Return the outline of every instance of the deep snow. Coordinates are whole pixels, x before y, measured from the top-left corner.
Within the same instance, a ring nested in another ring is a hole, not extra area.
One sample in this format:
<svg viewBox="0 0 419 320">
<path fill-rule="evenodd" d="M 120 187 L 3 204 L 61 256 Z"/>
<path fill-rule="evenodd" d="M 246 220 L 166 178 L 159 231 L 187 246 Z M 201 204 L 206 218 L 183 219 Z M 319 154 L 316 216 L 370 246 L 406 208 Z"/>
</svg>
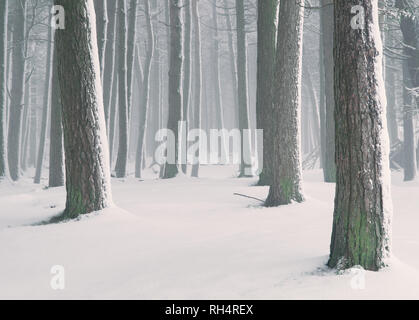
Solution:
<svg viewBox="0 0 419 320">
<path fill-rule="evenodd" d="M 364 279 L 361 271 L 350 270 L 342 274 L 324 267 L 328 257 L 333 211 L 334 185 L 322 183 L 320 170 L 304 172 L 306 202 L 280 208 L 264 209 L 258 201 L 233 195 L 239 193 L 264 199 L 268 188 L 252 186 L 257 179 L 235 179 L 231 167 L 214 166 L 201 168 L 202 179 L 180 178 L 164 181 L 149 178 L 144 181 L 132 178 L 112 181 L 114 200 L 118 207 L 85 217 L 79 221 L 53 225 L 29 226 L 59 213 L 65 206 L 65 188 L 49 190 L 33 185 L 30 176 L 15 184 L 7 181 L 0 182 L 0 298 L 74 299 L 326 299 L 419 298 L 419 182 L 403 183 L 401 173 L 393 173 L 392 195 L 394 204 L 393 237 L 394 258 L 390 267 L 378 273 L 366 272 Z M 65 269 L 65 290 L 53 290 L 49 284 L 53 275 L 49 272 L 54 265 L 62 265 Z"/>
</svg>

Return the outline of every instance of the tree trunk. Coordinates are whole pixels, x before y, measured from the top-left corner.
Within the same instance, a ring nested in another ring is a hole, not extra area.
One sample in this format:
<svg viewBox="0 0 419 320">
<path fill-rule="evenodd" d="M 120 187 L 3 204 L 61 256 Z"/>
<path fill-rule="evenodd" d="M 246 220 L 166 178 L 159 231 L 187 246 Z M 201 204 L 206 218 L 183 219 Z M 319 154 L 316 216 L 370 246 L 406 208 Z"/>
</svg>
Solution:
<svg viewBox="0 0 419 320">
<path fill-rule="evenodd" d="M 168 129 L 174 133 L 175 139 L 175 146 L 168 146 L 175 148 L 175 163 L 165 162 L 163 178 L 167 179 L 176 177 L 178 173 L 178 160 L 179 154 L 178 145 L 179 147 L 178 140 L 179 135 L 178 128 L 178 122 L 181 121 L 182 111 L 182 97 L 181 93 L 182 83 L 183 46 L 182 39 L 182 21 L 181 17 L 182 1 L 178 0 L 170 0 L 170 51 L 169 74 L 169 110 Z"/>
<path fill-rule="evenodd" d="M 111 106 L 113 86 L 115 79 L 115 55 L 116 41 L 117 19 L 116 17 L 118 12 L 117 9 L 118 1 L 112 0 L 107 0 L 108 4 L 107 5 L 108 10 L 109 22 L 107 30 L 107 38 L 105 55 L 104 66 L 103 84 L 105 117 L 108 135 L 109 137 L 109 121 Z"/>
<path fill-rule="evenodd" d="M 20 174 L 20 145 L 22 113 L 24 103 L 25 81 L 26 58 L 25 53 L 26 7 L 27 5 L 26 0 L 16 0 L 15 6 L 16 12 L 13 24 L 13 38 L 14 42 L 12 52 L 13 65 L 12 74 L 12 84 L 9 117 L 7 150 L 8 164 L 11 179 L 14 181 L 18 181 Z"/>
<path fill-rule="evenodd" d="M 48 125 L 48 119 L 49 109 L 51 102 L 51 91 L 52 71 L 53 49 L 54 51 L 53 38 L 54 40 L 52 27 L 48 26 L 48 40 L 46 62 L 46 67 L 43 105 L 42 118 L 41 131 L 38 149 L 38 155 L 36 171 L 34 181 L 35 184 L 40 184 L 42 173 L 46 140 L 46 133 Z"/>
<path fill-rule="evenodd" d="M 271 120 L 272 110 L 272 98 L 271 93 L 274 71 L 276 46 L 277 42 L 277 21 L 279 0 L 258 0 L 258 35 L 257 80 L 257 98 L 256 104 L 257 126 L 258 129 L 263 129 L 263 168 L 259 178 L 258 186 L 265 186 L 271 185 L 272 177 L 272 142 L 270 139 L 272 136 L 272 131 L 274 124 Z"/>
<path fill-rule="evenodd" d="M 333 81 L 334 65 L 333 50 L 334 36 L 333 32 L 334 24 L 333 17 L 334 5 L 332 0 L 323 0 L 322 4 L 323 6 L 321 13 L 321 22 L 323 25 L 322 31 L 323 41 L 323 56 L 324 62 L 325 84 L 326 111 L 325 116 L 326 116 L 325 121 L 325 156 L 323 164 L 324 181 L 330 183 L 336 182 L 335 148 L 335 132 L 334 111 L 335 107 L 334 102 L 334 79 Z"/>
<path fill-rule="evenodd" d="M 101 76 L 103 82 L 104 73 L 105 57 L 105 52 L 107 40 L 108 15 L 107 7 L 108 0 L 96 0 L 94 1 L 96 16 L 97 42 L 98 43 L 99 59 L 100 64 Z"/>
<path fill-rule="evenodd" d="M 188 132 L 189 124 L 189 110 L 191 94 L 191 49 L 192 27 L 192 5 L 191 0 L 186 0 L 184 5 L 185 7 L 185 26 L 184 49 L 184 65 L 183 100 L 183 109 L 182 118 L 185 123 L 184 131 Z M 186 146 L 186 150 L 182 150 L 184 157 L 185 163 L 182 163 L 182 172 L 187 175 L 187 144 Z"/>
<path fill-rule="evenodd" d="M 0 83 L 1 81 L 0 88 L 0 180 L 5 177 L 6 173 L 5 158 L 4 129 L 5 119 L 6 104 L 7 90 L 7 48 L 8 44 L 7 39 L 7 31 L 8 9 L 8 0 L 0 2 Z"/>
<path fill-rule="evenodd" d="M 59 84 L 57 60 L 57 51 L 55 47 L 54 51 L 53 62 L 53 78 L 51 92 L 51 115 L 50 138 L 49 167 L 49 187 L 51 188 L 64 186 L 64 182 L 65 178 L 64 173 L 64 159 L 62 117 L 62 113 L 61 94 Z"/>
<path fill-rule="evenodd" d="M 417 170 L 416 169 L 416 159 L 415 138 L 414 115 L 414 98 L 412 94 L 409 90 L 412 86 L 411 75 L 407 61 L 403 61 L 403 79 L 404 77 L 403 86 L 403 130 L 404 140 L 403 144 L 404 150 L 404 181 L 413 181 L 416 177 Z M 408 53 L 404 50 L 406 55 Z"/>
<path fill-rule="evenodd" d="M 281 1 L 278 33 L 280 37 L 277 50 L 274 80 L 272 89 L 273 105 L 273 111 L 272 116 L 275 126 L 272 139 L 273 143 L 273 178 L 268 197 L 265 205 L 269 207 L 289 204 L 293 201 L 300 202 L 304 200 L 302 193 L 301 140 L 300 124 L 301 105 L 302 50 L 304 7 L 299 4 L 300 0 Z"/>
<path fill-rule="evenodd" d="M 149 104 L 150 78 L 151 68 L 154 50 L 154 37 L 151 13 L 150 12 L 150 4 L 149 0 L 144 0 L 144 6 L 146 21 L 146 26 L 148 35 L 146 61 L 144 67 L 144 75 L 142 88 L 141 103 L 139 107 L 140 113 L 139 118 L 140 124 L 139 128 L 138 137 L 136 159 L 136 163 L 135 174 L 136 178 L 141 178 L 142 176 L 143 161 L 144 157 L 143 157 L 145 150 L 145 140 L 148 116 Z"/>
<path fill-rule="evenodd" d="M 386 110 L 384 82 L 382 75 L 382 44 L 380 39 L 377 0 L 336 0 L 335 5 L 335 42 L 334 46 L 335 76 L 336 159 L 337 169 L 337 178 L 334 217 L 330 259 L 328 265 L 333 268 L 345 269 L 358 265 L 367 270 L 377 271 L 384 266 L 390 250 L 390 228 L 391 210 L 388 135 L 386 128 Z M 352 15 L 348 14 L 355 5 L 361 5 L 365 11 L 365 25 L 363 29 L 352 29 L 351 24 Z"/>
<path fill-rule="evenodd" d="M 127 56 L 127 90 L 128 112 L 128 121 L 129 121 L 131 113 L 133 101 L 132 93 L 133 87 L 133 76 L 135 54 L 135 50 L 137 22 L 137 8 L 138 0 L 130 0 L 130 10 L 128 20 Z"/>
<path fill-rule="evenodd" d="M 119 22 L 118 21 L 119 26 L 118 30 L 119 44 L 118 71 L 118 97 L 119 103 L 118 107 L 119 113 L 118 112 L 119 126 L 119 136 L 118 153 L 115 171 L 117 179 L 126 177 L 127 173 L 128 149 L 128 140 L 129 132 L 128 123 L 129 119 L 128 117 L 127 76 L 127 34 L 126 11 L 126 0 L 118 0 Z"/>
<path fill-rule="evenodd" d="M 246 163 L 250 161 L 251 150 L 250 141 L 244 133 L 244 130 L 248 130 L 250 126 L 249 121 L 248 94 L 248 84 L 247 51 L 247 37 L 245 27 L 245 12 L 243 0 L 236 0 L 236 8 L 237 48 L 238 93 L 239 113 L 239 127 L 241 134 L 241 160 L 239 177 L 249 177 L 253 175 L 252 171 L 252 167 L 250 163 Z"/>
<path fill-rule="evenodd" d="M 199 1 L 192 1 L 192 15 L 194 31 L 194 74 L 195 72 L 194 81 L 194 94 L 193 105 L 194 103 L 193 128 L 196 129 L 201 129 L 202 123 L 202 96 L 203 92 L 202 87 L 202 58 L 201 35 L 199 6 Z M 191 176 L 196 178 L 199 176 L 200 158 L 200 151 L 198 147 L 192 168 Z"/>
<path fill-rule="evenodd" d="M 57 31 L 56 38 L 58 69 L 62 103 L 66 175 L 66 185 L 67 195 L 66 208 L 62 218 L 75 218 L 80 215 L 103 209 L 112 204 L 109 166 L 108 141 L 107 143 L 103 104 L 101 96 L 102 92 L 100 76 L 100 68 L 97 47 L 97 42 L 94 23 L 95 19 L 93 0 L 80 1 L 68 0 L 55 0 L 55 4 L 65 6 L 66 14 L 66 29 Z"/>
<path fill-rule="evenodd" d="M 28 159 L 27 158 L 29 146 L 30 130 L 30 111 L 31 107 L 30 102 L 30 87 L 31 83 L 30 79 L 26 82 L 25 89 L 24 105 L 23 124 L 24 124 L 22 128 L 22 136 L 21 163 L 21 168 L 23 172 L 27 170 Z"/>
</svg>

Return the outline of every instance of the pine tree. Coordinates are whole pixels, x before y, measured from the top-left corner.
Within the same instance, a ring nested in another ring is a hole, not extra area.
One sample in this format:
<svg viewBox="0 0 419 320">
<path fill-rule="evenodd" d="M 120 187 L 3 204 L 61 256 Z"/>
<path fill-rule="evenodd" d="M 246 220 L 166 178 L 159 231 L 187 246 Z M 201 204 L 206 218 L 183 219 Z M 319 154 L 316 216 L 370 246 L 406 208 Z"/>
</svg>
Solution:
<svg viewBox="0 0 419 320">
<path fill-rule="evenodd" d="M 57 60 L 62 103 L 65 155 L 67 201 L 63 218 L 76 218 L 77 216 L 106 208 L 112 203 L 110 182 L 108 145 L 106 133 L 101 84 L 96 34 L 92 33 L 95 17 L 93 0 L 55 0 L 55 4 L 63 6 L 66 12 L 65 29 L 56 31 Z"/>
<path fill-rule="evenodd" d="M 383 267 L 390 250 L 390 232 L 389 228 L 391 211 L 390 184 L 390 174 L 388 160 L 388 133 L 386 129 L 386 109 L 384 83 L 382 75 L 382 45 L 379 31 L 378 8 L 378 0 L 335 0 L 335 29 L 334 59 L 335 63 L 335 105 L 336 135 L 336 159 L 337 175 L 335 205 L 330 259 L 328 263 L 329 267 L 348 268 L 359 265 L 368 270 L 376 271 Z M 354 16 L 349 13 L 353 6 L 361 6 L 364 11 L 365 24 L 352 29 Z"/>
<path fill-rule="evenodd" d="M 278 30 L 279 38 L 276 56 L 274 79 L 272 90 L 273 105 L 272 120 L 275 125 L 273 132 L 273 155 L 272 159 L 273 169 L 272 184 L 265 205 L 270 206 L 286 205 L 293 201 L 300 202 L 304 200 L 302 193 L 302 181 L 300 124 L 301 104 L 302 50 L 304 9 L 299 0 L 289 0 L 280 2 L 279 26 Z"/>
</svg>

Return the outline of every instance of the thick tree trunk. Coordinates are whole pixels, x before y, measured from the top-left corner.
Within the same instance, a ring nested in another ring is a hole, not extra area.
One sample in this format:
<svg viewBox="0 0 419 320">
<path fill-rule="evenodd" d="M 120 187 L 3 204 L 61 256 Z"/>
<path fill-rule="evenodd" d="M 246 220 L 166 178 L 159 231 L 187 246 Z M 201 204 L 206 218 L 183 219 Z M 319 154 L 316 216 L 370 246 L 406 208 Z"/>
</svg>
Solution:
<svg viewBox="0 0 419 320">
<path fill-rule="evenodd" d="M 119 139 L 117 160 L 115 170 L 116 178 L 123 178 L 127 176 L 128 147 L 129 125 L 128 127 L 129 118 L 127 88 L 127 33 L 126 10 L 126 0 L 118 0 L 119 21 L 118 22 L 119 26 L 118 30 L 119 44 L 118 71 L 118 99 L 119 103 L 118 107 L 119 113 L 118 112 L 119 134 Z"/>
<path fill-rule="evenodd" d="M 243 0 L 236 0 L 236 13 L 237 43 L 238 91 L 239 115 L 239 127 L 241 134 L 241 160 L 239 177 L 248 177 L 253 176 L 252 167 L 250 163 L 251 145 L 249 138 L 244 134 L 244 130 L 248 130 L 250 127 L 249 119 L 248 96 L 248 84 L 247 51 L 247 37 L 245 27 L 245 12 Z"/>
<path fill-rule="evenodd" d="M 334 24 L 333 17 L 334 7 L 333 0 L 322 0 L 323 7 L 321 11 L 321 17 L 323 26 L 322 30 L 323 46 L 324 71 L 325 77 L 325 96 L 326 100 L 325 119 L 325 156 L 323 164 L 324 181 L 331 183 L 336 182 L 335 148 L 335 132 L 334 111 L 335 107 L 334 102 L 334 79 L 333 81 L 334 65 L 333 50 L 334 36 L 333 32 Z"/>
<path fill-rule="evenodd" d="M 104 100 L 105 118 L 107 129 L 108 135 L 109 137 L 109 120 L 110 114 L 113 89 L 113 85 L 115 80 L 115 52 L 116 46 L 117 14 L 118 13 L 117 9 L 118 1 L 112 0 L 107 0 L 107 10 L 109 18 L 109 22 L 107 30 L 107 36 L 105 56 L 104 65 L 103 86 Z"/>
<path fill-rule="evenodd" d="M 194 33 L 194 91 L 193 108 L 194 112 L 193 117 L 193 129 L 201 129 L 202 123 L 202 102 L 203 96 L 202 75 L 202 58 L 201 35 L 200 21 L 199 6 L 198 8 L 199 2 L 194 0 L 192 3 L 192 14 Z M 199 160 L 200 156 L 200 152 L 199 147 L 196 153 L 191 173 L 192 177 L 199 177 L 199 172 L 200 162 Z"/>
<path fill-rule="evenodd" d="M 300 4 L 298 0 L 281 1 L 278 32 L 280 36 L 276 56 L 276 62 L 273 87 L 272 86 L 273 108 L 272 117 L 275 124 L 273 135 L 273 169 L 273 178 L 268 197 L 266 201 L 266 206 L 276 206 L 289 204 L 294 201 L 301 203 L 304 199 L 302 193 L 301 140 L 300 124 L 301 106 L 302 49 L 304 12 L 304 8 Z"/>
<path fill-rule="evenodd" d="M 53 49 L 54 51 L 53 38 L 54 40 L 52 27 L 48 27 L 48 40 L 46 62 L 45 84 L 44 88 L 42 117 L 41 130 L 38 149 L 38 156 L 35 176 L 34 181 L 35 184 L 40 184 L 42 173 L 46 140 L 46 135 L 48 124 L 48 118 L 49 110 L 51 102 L 51 91 L 52 71 Z"/>
<path fill-rule="evenodd" d="M 191 98 L 191 49 L 192 27 L 192 0 L 185 0 L 185 26 L 184 49 L 184 70 L 183 93 L 183 106 L 182 119 L 185 123 L 184 131 L 188 132 L 189 126 L 189 115 L 190 111 L 189 109 Z M 182 172 L 187 175 L 187 145 L 185 150 L 181 150 L 184 156 L 185 163 L 182 163 Z"/>
<path fill-rule="evenodd" d="M 139 128 L 137 146 L 136 161 L 135 174 L 136 178 L 142 178 L 142 173 L 145 148 L 145 140 L 148 116 L 149 104 L 150 78 L 151 68 L 154 50 L 154 37 L 151 13 L 149 0 L 144 0 L 144 8 L 146 20 L 147 33 L 148 35 L 146 60 L 144 68 L 144 75 L 142 88 L 141 103 L 139 107 L 140 113 L 139 118 L 140 124 Z"/>
<path fill-rule="evenodd" d="M 7 61 L 7 48 L 8 44 L 7 39 L 7 31 L 8 9 L 8 0 L 5 0 L 0 2 L 0 180 L 5 177 L 6 173 L 5 154 L 4 134 L 5 114 L 6 109 L 7 85 L 7 69 L 6 65 Z"/>
<path fill-rule="evenodd" d="M 182 21 L 181 17 L 182 1 L 178 0 L 170 0 L 170 51 L 169 74 L 169 110 L 168 129 L 174 133 L 175 139 L 175 146 L 169 146 L 169 148 L 174 147 L 175 149 L 175 163 L 165 162 L 163 178 L 167 179 L 176 177 L 179 171 L 178 168 L 178 156 L 179 158 L 178 141 L 179 134 L 178 127 L 178 122 L 181 121 L 182 111 L 182 97 L 181 93 L 182 83 L 183 46 L 182 39 Z"/>
<path fill-rule="evenodd" d="M 62 116 L 62 112 L 61 95 L 58 76 L 57 55 L 57 51 L 55 47 L 54 51 L 53 64 L 53 78 L 51 92 L 51 115 L 50 138 L 49 167 L 49 187 L 51 188 L 64 186 L 64 182 L 65 178 L 64 173 L 64 156 L 63 139 Z"/>
<path fill-rule="evenodd" d="M 55 0 L 55 5 L 62 5 L 66 11 L 66 28 L 62 30 L 56 30 L 56 39 L 58 66 L 58 71 L 61 93 L 63 118 L 66 174 L 66 181 L 67 199 L 63 218 L 75 218 L 80 215 L 103 209 L 112 204 L 109 167 L 108 143 L 106 136 L 105 120 L 103 108 L 99 60 L 98 54 L 93 0 L 80 1 L 68 0 Z"/>
<path fill-rule="evenodd" d="M 107 7 L 108 0 L 96 0 L 94 1 L 96 16 L 97 42 L 98 43 L 99 59 L 100 64 L 101 76 L 103 82 L 104 73 L 105 57 L 105 52 L 107 40 L 108 15 Z"/>
<path fill-rule="evenodd" d="M 259 178 L 258 185 L 263 186 L 270 185 L 272 180 L 272 128 L 275 124 L 271 121 L 272 109 L 272 99 L 271 92 L 273 79 L 277 39 L 277 21 L 279 0 L 258 0 L 258 46 L 257 69 L 257 95 L 256 99 L 257 129 L 263 129 L 263 168 Z"/>
<path fill-rule="evenodd" d="M 13 65 L 12 74 L 12 82 L 9 118 L 7 147 L 8 165 L 11 179 L 14 181 L 18 181 L 20 174 L 20 149 L 22 113 L 24 103 L 25 81 L 26 60 L 25 53 L 26 7 L 27 5 L 26 0 L 16 0 L 15 6 L 16 12 L 13 25 L 13 38 L 14 42 L 12 52 Z"/>
<path fill-rule="evenodd" d="M 386 124 L 386 105 L 384 83 L 382 75 L 382 44 L 380 39 L 377 0 L 335 0 L 335 42 L 334 46 L 335 70 L 335 88 L 336 150 L 337 178 L 334 217 L 329 266 L 344 269 L 358 265 L 367 270 L 375 271 L 383 267 L 390 250 L 390 229 L 391 210 L 388 135 Z M 363 29 L 352 29 L 351 24 L 352 15 L 348 14 L 355 5 L 361 5 L 365 11 L 365 25 Z"/>
</svg>

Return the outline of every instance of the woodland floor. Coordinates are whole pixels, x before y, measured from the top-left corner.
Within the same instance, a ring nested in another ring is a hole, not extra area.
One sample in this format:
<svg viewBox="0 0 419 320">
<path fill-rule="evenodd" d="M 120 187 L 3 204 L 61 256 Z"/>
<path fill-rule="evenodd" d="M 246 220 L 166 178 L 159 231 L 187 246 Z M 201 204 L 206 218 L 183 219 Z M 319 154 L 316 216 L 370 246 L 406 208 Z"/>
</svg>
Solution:
<svg viewBox="0 0 419 320">
<path fill-rule="evenodd" d="M 355 269 L 340 274 L 325 267 L 328 255 L 333 211 L 334 185 L 322 183 L 320 170 L 305 172 L 306 203 L 271 209 L 261 208 L 258 201 L 233 195 L 239 193 L 263 199 L 267 196 L 268 188 L 252 186 L 257 179 L 237 179 L 233 177 L 234 170 L 229 167 L 203 167 L 200 180 L 182 177 L 165 182 L 149 178 L 142 182 L 137 179 L 113 180 L 114 201 L 118 207 L 84 217 L 81 221 L 41 226 L 29 226 L 56 215 L 63 210 L 65 202 L 65 188 L 49 190 L 33 185 L 30 175 L 16 184 L 4 180 L 0 185 L 0 298 L 70 299 L 356 299 L 419 298 L 419 181 L 404 184 L 401 173 L 393 173 L 394 222 L 393 227 L 394 257 L 390 267 L 378 273 L 366 272 L 365 283 L 354 281 Z M 57 292 L 50 287 L 51 269 L 55 264 L 65 267 L 65 289 Z"/>
</svg>

